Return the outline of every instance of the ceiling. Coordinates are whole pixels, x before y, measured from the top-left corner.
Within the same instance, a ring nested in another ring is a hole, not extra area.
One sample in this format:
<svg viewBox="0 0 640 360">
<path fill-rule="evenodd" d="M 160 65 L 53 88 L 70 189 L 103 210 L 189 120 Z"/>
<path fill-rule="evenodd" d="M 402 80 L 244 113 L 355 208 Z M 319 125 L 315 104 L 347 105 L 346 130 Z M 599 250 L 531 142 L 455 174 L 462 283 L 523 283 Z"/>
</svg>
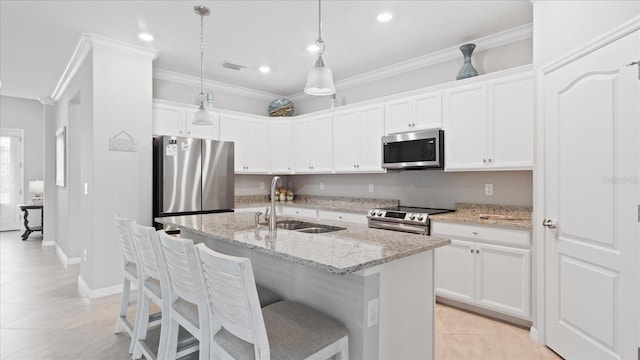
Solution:
<svg viewBox="0 0 640 360">
<path fill-rule="evenodd" d="M 318 28 L 318 3 L 314 0 L 269 1 L 265 0 L 201 1 L 100 1 L 93 0 L 56 1 L 21 1 L 1 0 L 0 5 L 0 94 L 34 99 L 51 95 L 83 33 L 92 33 L 160 51 L 153 68 L 200 77 L 200 17 L 193 12 L 194 5 L 205 5 L 211 9 L 211 15 L 204 18 L 205 38 L 205 75 L 206 79 L 284 96 L 300 93 L 305 85 L 307 72 L 314 64 L 316 55 L 307 51 L 306 47 L 316 41 Z M 342 80 L 532 22 L 532 5 L 529 0 L 419 1 L 366 1 L 324 0 L 322 4 L 323 30 L 322 36 L 326 44 L 325 63 L 333 72 L 335 81 Z M 224 60 L 248 67 L 241 72 L 225 69 L 221 65 Z M 375 17 L 382 11 L 392 12 L 393 18 L 389 23 L 379 23 Z M 154 35 L 154 40 L 148 44 L 138 38 L 138 33 L 144 30 Z M 272 72 L 264 74 L 257 70 L 262 65 L 268 65 Z"/>
</svg>

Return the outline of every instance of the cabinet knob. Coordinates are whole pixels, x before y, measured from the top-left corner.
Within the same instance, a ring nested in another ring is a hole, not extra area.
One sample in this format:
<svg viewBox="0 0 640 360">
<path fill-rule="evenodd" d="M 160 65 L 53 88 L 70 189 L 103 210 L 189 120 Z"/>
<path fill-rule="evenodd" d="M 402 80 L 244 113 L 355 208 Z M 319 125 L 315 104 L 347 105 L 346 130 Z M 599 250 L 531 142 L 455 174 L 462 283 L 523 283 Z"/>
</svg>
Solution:
<svg viewBox="0 0 640 360">
<path fill-rule="evenodd" d="M 488 163 L 491 163 L 492 161 L 492 160 L 490 157 L 488 160 Z"/>
<path fill-rule="evenodd" d="M 339 219 L 343 219 L 343 217 L 342 216 L 338 216 Z"/>
<path fill-rule="evenodd" d="M 479 254 L 481 252 L 478 250 L 476 250 L 476 254 Z"/>
<path fill-rule="evenodd" d="M 472 232 L 473 235 L 478 235 L 478 232 L 474 232 L 476 231 Z"/>
<path fill-rule="evenodd" d="M 472 249 L 470 249 L 470 253 L 472 253 L 473 255 L 474 250 Z"/>
<path fill-rule="evenodd" d="M 483 158 L 482 162 L 485 163 L 487 162 L 486 159 Z"/>
</svg>

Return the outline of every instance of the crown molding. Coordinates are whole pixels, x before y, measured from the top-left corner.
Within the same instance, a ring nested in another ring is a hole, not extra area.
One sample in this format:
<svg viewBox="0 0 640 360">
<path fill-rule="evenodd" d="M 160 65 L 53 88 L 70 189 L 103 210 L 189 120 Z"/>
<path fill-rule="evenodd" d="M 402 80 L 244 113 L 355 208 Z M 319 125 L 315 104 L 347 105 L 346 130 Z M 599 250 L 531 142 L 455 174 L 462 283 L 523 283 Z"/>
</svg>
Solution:
<svg viewBox="0 0 640 360">
<path fill-rule="evenodd" d="M 460 54 L 459 45 L 417 57 L 398 63 L 335 82 L 336 89 L 341 89 L 348 88 L 369 83 L 423 68 L 436 64 L 460 58 Z M 474 40 L 465 43 L 476 43 L 476 49 L 485 50 L 505 45 L 514 42 L 530 38 L 533 36 L 533 24 L 530 23 Z M 287 96 L 291 101 L 298 101 L 308 99 L 314 97 L 301 92 Z"/>
<path fill-rule="evenodd" d="M 46 105 L 55 105 L 55 101 L 50 97 L 49 96 L 45 97 L 42 97 L 37 100 L 40 101 L 41 104 Z"/>
<path fill-rule="evenodd" d="M 261 91 L 211 80 L 204 79 L 204 87 L 216 91 L 218 91 L 230 94 L 244 96 L 261 100 L 267 100 L 269 101 L 282 96 L 280 95 Z M 156 68 L 153 68 L 153 75 L 154 79 L 163 80 L 194 87 L 200 88 L 201 82 L 199 77 L 192 76 Z"/>
<path fill-rule="evenodd" d="M 50 98 L 54 101 L 58 101 L 81 66 L 92 48 L 99 48 L 135 56 L 148 57 L 152 60 L 156 58 L 158 54 L 158 50 L 141 47 L 98 35 L 85 33 L 81 36 L 80 40 Z"/>
</svg>

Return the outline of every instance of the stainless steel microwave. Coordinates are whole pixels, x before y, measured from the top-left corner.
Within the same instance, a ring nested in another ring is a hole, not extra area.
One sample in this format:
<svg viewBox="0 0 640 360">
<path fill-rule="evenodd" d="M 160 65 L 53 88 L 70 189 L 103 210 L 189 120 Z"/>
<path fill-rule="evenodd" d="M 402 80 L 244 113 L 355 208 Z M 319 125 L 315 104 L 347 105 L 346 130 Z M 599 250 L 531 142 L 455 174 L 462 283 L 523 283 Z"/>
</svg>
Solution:
<svg viewBox="0 0 640 360">
<path fill-rule="evenodd" d="M 423 169 L 427 168 L 440 169 L 444 168 L 444 131 L 440 129 L 427 130 L 394 134 L 382 137 L 382 167 L 388 169 Z"/>
</svg>

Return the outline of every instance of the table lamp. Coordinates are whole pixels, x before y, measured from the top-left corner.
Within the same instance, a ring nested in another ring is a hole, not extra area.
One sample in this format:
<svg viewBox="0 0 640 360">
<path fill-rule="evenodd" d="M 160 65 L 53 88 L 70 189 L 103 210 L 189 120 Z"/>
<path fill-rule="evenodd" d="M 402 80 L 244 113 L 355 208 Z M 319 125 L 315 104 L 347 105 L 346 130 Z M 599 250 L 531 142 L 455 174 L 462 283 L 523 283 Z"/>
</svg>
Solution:
<svg viewBox="0 0 640 360">
<path fill-rule="evenodd" d="M 30 181 L 29 184 L 29 193 L 33 193 L 32 204 L 37 205 L 42 205 L 43 201 L 43 197 L 42 197 L 44 190 L 44 182 L 40 180 L 36 180 L 34 181 Z"/>
</svg>

